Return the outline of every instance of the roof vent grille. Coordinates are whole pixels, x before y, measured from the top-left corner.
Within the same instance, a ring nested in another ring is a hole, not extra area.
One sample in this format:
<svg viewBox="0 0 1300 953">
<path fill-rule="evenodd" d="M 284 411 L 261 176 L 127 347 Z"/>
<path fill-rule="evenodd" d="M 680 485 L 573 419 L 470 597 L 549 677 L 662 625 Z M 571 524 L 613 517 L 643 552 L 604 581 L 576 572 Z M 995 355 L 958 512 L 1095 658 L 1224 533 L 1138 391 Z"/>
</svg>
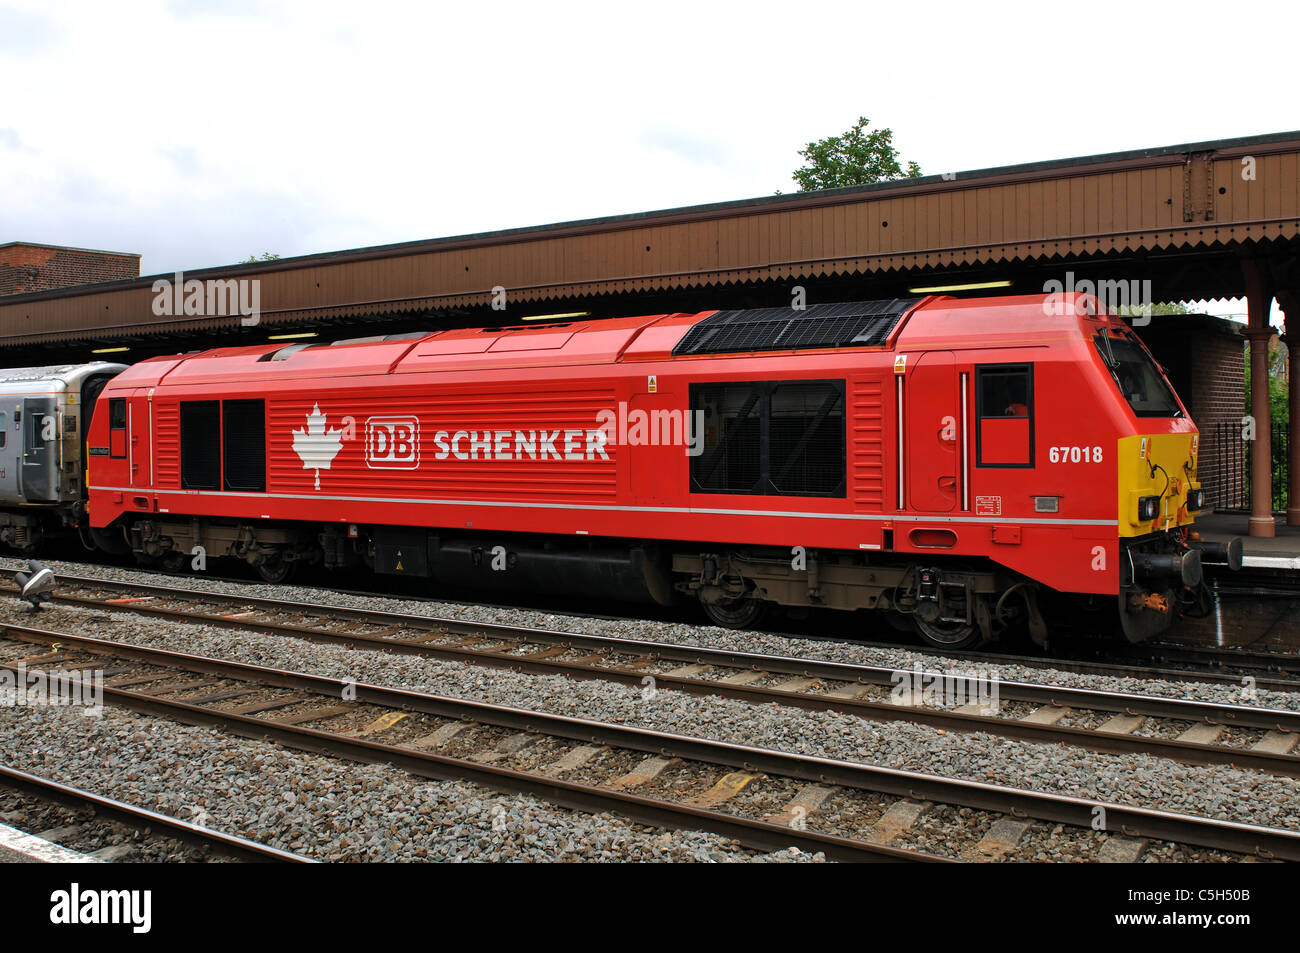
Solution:
<svg viewBox="0 0 1300 953">
<path fill-rule="evenodd" d="M 787 307 L 723 311 L 701 321 L 692 327 L 674 349 L 674 355 L 708 354 L 843 347 L 881 346 L 903 315 L 923 299 L 917 298 L 810 305 L 800 312 Z"/>
</svg>

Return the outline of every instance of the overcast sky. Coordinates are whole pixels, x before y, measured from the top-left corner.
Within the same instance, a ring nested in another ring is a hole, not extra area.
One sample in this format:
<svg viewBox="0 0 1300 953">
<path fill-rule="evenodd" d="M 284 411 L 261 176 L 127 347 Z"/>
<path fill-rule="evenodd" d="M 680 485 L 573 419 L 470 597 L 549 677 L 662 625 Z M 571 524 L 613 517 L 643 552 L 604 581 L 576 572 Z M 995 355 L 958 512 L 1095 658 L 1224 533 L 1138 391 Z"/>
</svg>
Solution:
<svg viewBox="0 0 1300 953">
<path fill-rule="evenodd" d="M 139 252 L 144 274 L 228 263 L 268 250 L 284 256 L 795 191 L 790 176 L 807 141 L 843 131 L 861 114 L 893 130 L 902 155 L 935 173 L 1300 129 L 1295 70 L 1300 6 L 1280 3 L 812 3 L 450 3 L 151 0 L 121 3 L 0 0 L 0 238 Z"/>
</svg>

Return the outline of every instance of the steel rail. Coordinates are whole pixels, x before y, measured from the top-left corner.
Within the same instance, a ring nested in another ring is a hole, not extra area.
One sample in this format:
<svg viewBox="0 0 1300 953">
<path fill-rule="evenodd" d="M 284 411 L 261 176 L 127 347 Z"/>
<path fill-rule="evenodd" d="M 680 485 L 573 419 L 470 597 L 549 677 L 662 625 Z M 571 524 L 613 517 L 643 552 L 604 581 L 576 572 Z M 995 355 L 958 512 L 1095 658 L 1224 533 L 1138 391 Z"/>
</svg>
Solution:
<svg viewBox="0 0 1300 953">
<path fill-rule="evenodd" d="M 327 605 L 225 596 L 217 603 L 257 604 L 269 610 L 349 618 L 364 616 L 364 621 L 390 623 L 421 630 L 485 634 L 492 638 L 543 642 L 554 645 L 639 654 L 654 658 L 868 685 L 898 685 L 904 678 L 932 685 L 957 676 L 978 684 L 994 697 L 1057 707 L 1102 711 L 1269 731 L 1300 732 L 1300 712 L 1276 709 L 990 679 L 971 679 L 956 673 L 833 662 L 484 623 L 471 623 L 368 610 L 336 609 Z M 1221 764 L 1300 778 L 1300 756 L 1212 744 L 1079 728 L 918 706 L 732 684 L 712 679 L 656 674 L 655 683 L 694 695 L 726 697 L 756 703 L 776 703 L 810 710 L 847 712 L 876 721 L 909 721 L 957 731 L 980 731 L 1030 741 L 1065 744 L 1100 752 L 1119 754 L 1141 753 L 1191 764 Z M 106 607 L 191 622 L 297 636 L 312 640 L 526 672 L 630 684 L 642 684 L 647 673 L 628 668 L 397 639 L 360 633 L 334 632 L 317 627 L 213 615 L 131 603 Z M 169 587 L 148 586 L 156 594 L 205 602 L 207 596 Z M 104 608 L 103 601 L 63 595 L 65 603 Z M 122 583 L 114 589 L 144 588 Z"/>
<path fill-rule="evenodd" d="M 1281 651 L 1277 652 L 1169 642 L 1154 642 L 1133 646 L 1134 653 L 1167 660 L 1228 667 L 1255 668 L 1266 669 L 1300 675 L 1300 655 Z"/>
<path fill-rule="evenodd" d="M 26 791 L 41 797 L 67 804 L 92 808 L 96 815 L 132 826 L 144 826 L 165 831 L 167 835 L 187 843 L 211 847 L 222 855 L 251 861 L 302 863 L 319 863 L 314 859 L 234 835 L 224 833 L 167 815 L 80 789 L 68 784 L 41 777 L 9 766 L 0 765 L 0 785 Z"/>
<path fill-rule="evenodd" d="M 773 673 L 876 685 L 897 684 L 897 673 L 927 677 L 962 676 L 959 672 L 879 666 L 767 654 L 482 622 L 253 597 L 136 583 L 103 583 L 112 588 L 146 591 L 160 596 L 258 606 L 272 611 L 295 612 L 518 641 L 538 641 L 581 648 L 604 649 L 627 648 L 632 652 L 675 661 L 768 671 Z M 998 679 L 978 679 L 999 690 L 999 696 L 1017 701 L 1173 718 L 1268 730 L 1300 731 L 1300 711 L 1274 709 Z M 341 634 L 313 627 L 261 622 L 245 618 L 229 618 L 135 604 L 116 606 L 77 597 L 59 597 L 65 602 L 137 612 L 228 627 L 291 631 L 306 636 L 334 637 Z M 344 640 L 399 648 L 403 642 L 356 633 L 344 633 Z M 77 584 L 101 585 L 97 579 L 76 579 Z M 1137 702 L 1145 706 L 1140 713 L 1129 709 Z M 509 656 L 516 663 L 528 661 L 526 656 Z M 447 647 L 421 645 L 447 652 Z M 474 653 L 452 652 L 457 658 Z"/>
<path fill-rule="evenodd" d="M 133 710 L 198 726 L 212 727 L 250 739 L 271 740 L 301 750 L 368 763 L 389 763 L 422 777 L 475 782 L 504 792 L 529 794 L 558 805 L 591 813 L 615 812 L 636 821 L 664 828 L 691 827 L 731 838 L 754 850 L 775 851 L 795 846 L 806 852 L 822 852 L 832 859 L 851 862 L 954 862 L 949 858 L 837 835 L 790 828 L 785 825 L 722 813 L 686 803 L 669 801 L 418 750 L 234 713 L 104 685 L 104 697 Z M 46 681 L 48 672 L 28 671 L 28 677 Z M 56 639 L 66 645 L 77 637 L 59 634 Z M 210 667 L 189 668 L 211 674 L 220 674 Z M 0 663 L 0 670 L 15 671 L 12 665 Z"/>
<path fill-rule="evenodd" d="M 909 651 L 924 656 L 1052 669 L 1077 674 L 1132 678 L 1211 682 L 1240 686 L 1242 676 L 1221 671 L 1209 666 L 1195 670 L 1090 661 L 1078 658 L 1033 656 L 977 650 L 940 649 L 930 646 L 877 641 L 839 639 L 861 647 Z M 127 582 L 60 573 L 59 579 L 76 585 L 99 586 L 120 591 L 139 590 L 197 598 L 202 597 L 229 604 L 246 603 L 272 608 L 294 606 L 313 607 L 366 621 L 380 622 L 407 619 L 441 623 L 449 628 L 457 626 L 493 627 L 494 623 L 474 623 L 434 616 L 407 616 L 401 613 L 332 606 L 326 604 L 283 602 L 267 598 L 145 583 Z M 1300 678 L 1279 678 L 1261 676 L 1255 678 L 1255 688 L 1282 691 L 1300 691 Z M 1267 671 L 1285 670 L 1278 663 L 1288 661 L 1286 653 L 1260 653 L 1267 656 L 1258 667 Z M 819 636 L 797 633 L 770 632 L 782 638 L 819 640 Z M 412 597 L 372 592 L 355 592 L 360 596 L 406 600 Z M 214 580 L 247 585 L 246 580 L 220 578 Z M 56 596 L 54 602 L 68 601 L 68 597 Z M 1143 657 L 1158 656 L 1159 651 L 1151 651 Z M 596 615 L 582 618 L 614 618 Z"/>
<path fill-rule="evenodd" d="M 362 703 L 633 750 L 913 799 L 931 801 L 1088 828 L 1101 816 L 1107 828 L 1124 834 L 1291 861 L 1300 860 L 1300 831 L 1289 830 L 954 778 L 848 760 L 798 754 L 772 749 L 399 689 L 61 633 L 3 624 L 0 631 L 30 642 L 73 646 L 91 653 L 131 659 L 172 668 L 308 691 L 335 699 L 348 697 Z M 287 725 L 105 686 L 105 695 L 136 709 L 227 728 L 252 737 L 272 737 L 291 745 L 326 743 L 330 752 L 360 753 L 371 759 L 457 772 L 456 777 L 510 779 L 533 785 L 532 794 L 547 790 L 576 797 L 599 797 L 609 810 L 610 791 L 485 765 L 473 765 L 445 756 Z M 658 809 L 678 811 L 678 805 L 658 801 Z M 787 839 L 798 833 L 779 828 Z M 729 816 L 727 822 L 734 824 L 746 819 Z"/>
</svg>

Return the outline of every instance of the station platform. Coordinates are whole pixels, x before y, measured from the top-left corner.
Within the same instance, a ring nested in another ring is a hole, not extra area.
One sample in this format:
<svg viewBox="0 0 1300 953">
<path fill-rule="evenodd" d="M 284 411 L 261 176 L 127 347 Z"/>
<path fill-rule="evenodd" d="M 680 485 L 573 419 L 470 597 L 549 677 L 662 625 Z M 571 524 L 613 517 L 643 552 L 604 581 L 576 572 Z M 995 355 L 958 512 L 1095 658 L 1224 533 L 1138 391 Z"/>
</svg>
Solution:
<svg viewBox="0 0 1300 953">
<path fill-rule="evenodd" d="M 0 823 L 0 864 L 9 863 L 94 863 L 99 862 L 97 858 L 71 850 L 39 837 Z"/>
<path fill-rule="evenodd" d="M 1247 513 L 1213 513 L 1196 517 L 1195 527 L 1205 541 L 1225 541 L 1238 536 L 1243 542 L 1243 567 L 1236 573 L 1222 566 L 1206 565 L 1204 575 L 1214 594 L 1214 610 L 1205 618 L 1186 617 L 1178 622 L 1176 630 L 1163 637 L 1161 641 L 1291 655 L 1300 654 L 1300 527 L 1286 525 L 1284 516 L 1275 516 L 1275 538 L 1249 537 Z"/>
<path fill-rule="evenodd" d="M 1288 570 L 1300 573 L 1300 526 L 1288 526 L 1282 516 L 1275 516 L 1276 536 L 1272 538 L 1252 537 L 1248 535 L 1248 513 L 1212 513 L 1207 515 L 1197 516 L 1194 527 L 1206 541 L 1226 541 L 1235 536 L 1240 537 L 1243 543 L 1243 568 L 1256 569 Z"/>
</svg>

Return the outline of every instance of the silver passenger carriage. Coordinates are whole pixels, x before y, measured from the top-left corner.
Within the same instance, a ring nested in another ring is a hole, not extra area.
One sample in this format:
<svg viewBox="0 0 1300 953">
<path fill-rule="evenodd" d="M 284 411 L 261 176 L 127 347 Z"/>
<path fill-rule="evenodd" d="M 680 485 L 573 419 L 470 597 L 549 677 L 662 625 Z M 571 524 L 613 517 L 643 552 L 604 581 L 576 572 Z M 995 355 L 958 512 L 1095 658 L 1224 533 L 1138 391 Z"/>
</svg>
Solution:
<svg viewBox="0 0 1300 953">
<path fill-rule="evenodd" d="M 102 362 L 31 368 L 0 369 L 0 544 L 31 554 L 44 536 L 74 530 L 85 516 L 86 437 L 98 395 L 112 377 L 126 369 L 126 365 Z"/>
</svg>

